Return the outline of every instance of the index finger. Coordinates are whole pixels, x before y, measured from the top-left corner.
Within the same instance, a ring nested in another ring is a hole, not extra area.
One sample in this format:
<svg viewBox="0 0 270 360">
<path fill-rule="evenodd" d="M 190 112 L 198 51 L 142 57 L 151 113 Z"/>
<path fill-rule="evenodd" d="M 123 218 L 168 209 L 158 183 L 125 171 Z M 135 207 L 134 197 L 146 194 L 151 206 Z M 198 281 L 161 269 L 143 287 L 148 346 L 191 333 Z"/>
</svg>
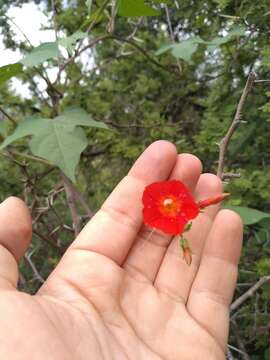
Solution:
<svg viewBox="0 0 270 360">
<path fill-rule="evenodd" d="M 121 265 L 125 259 L 142 224 L 142 208 L 141 199 L 143 191 L 146 185 L 152 182 L 167 179 L 173 168 L 176 161 L 177 154 L 174 145 L 166 141 L 157 141 L 148 147 L 135 163 L 128 174 L 118 185 L 105 202 L 103 206 L 85 227 L 72 245 L 70 249 L 81 249 L 101 254 L 111 259 Z"/>
</svg>

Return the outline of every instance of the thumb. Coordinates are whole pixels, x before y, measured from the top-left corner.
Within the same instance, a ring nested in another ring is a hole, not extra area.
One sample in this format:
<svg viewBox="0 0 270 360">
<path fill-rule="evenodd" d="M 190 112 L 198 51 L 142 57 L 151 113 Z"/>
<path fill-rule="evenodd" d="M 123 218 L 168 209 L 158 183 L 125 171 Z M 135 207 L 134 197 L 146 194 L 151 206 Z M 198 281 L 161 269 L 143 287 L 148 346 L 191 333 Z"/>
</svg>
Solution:
<svg viewBox="0 0 270 360">
<path fill-rule="evenodd" d="M 17 286 L 18 278 L 18 261 L 24 254 L 30 242 L 32 234 L 32 225 L 31 216 L 28 209 L 23 201 L 14 197 L 10 197 L 0 204 L 0 290 L 15 287 Z"/>
</svg>

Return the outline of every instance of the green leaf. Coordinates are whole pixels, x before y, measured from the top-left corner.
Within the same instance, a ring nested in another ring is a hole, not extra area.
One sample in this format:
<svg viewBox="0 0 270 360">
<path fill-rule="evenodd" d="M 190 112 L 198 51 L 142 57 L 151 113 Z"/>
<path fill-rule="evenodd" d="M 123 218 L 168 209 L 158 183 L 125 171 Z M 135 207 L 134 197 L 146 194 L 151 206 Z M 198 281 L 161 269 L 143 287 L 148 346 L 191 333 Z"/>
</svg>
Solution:
<svg viewBox="0 0 270 360">
<path fill-rule="evenodd" d="M 88 12 L 88 16 L 89 15 L 91 14 L 92 0 L 86 0 L 85 4 L 86 4 Z"/>
<path fill-rule="evenodd" d="M 218 47 L 228 42 L 230 39 L 226 37 L 215 37 L 215 38 L 208 42 L 206 43 L 208 44 L 207 48 L 209 51 L 213 51 L 214 50 Z"/>
<path fill-rule="evenodd" d="M 33 135 L 33 137 L 29 144 L 32 153 L 47 160 L 52 163 L 58 166 L 70 179 L 75 180 L 75 170 L 80 158 L 81 153 L 87 145 L 87 139 L 84 132 L 81 128 L 75 128 L 78 126 L 85 126 L 103 129 L 109 129 L 106 124 L 93 120 L 90 114 L 80 108 L 67 108 L 62 114 L 53 119 L 46 119 L 34 117 L 28 118 L 21 122 L 10 136 L 7 137 L 0 147 L 0 150 L 7 146 L 11 143 L 25 136 Z"/>
<path fill-rule="evenodd" d="M 119 0 L 118 3 L 118 13 L 120 16 L 129 17 L 150 16 L 156 16 L 160 15 L 160 11 L 157 10 L 147 5 L 145 5 L 144 0 Z"/>
<path fill-rule="evenodd" d="M 239 214 L 242 219 L 243 223 L 246 225 L 250 225 L 255 224 L 266 218 L 270 218 L 270 214 L 252 208 L 237 206 L 224 206 L 223 208 L 232 210 Z"/>
<path fill-rule="evenodd" d="M 75 181 L 75 171 L 76 167 L 79 162 L 81 152 L 87 147 L 87 139 L 83 130 L 79 128 L 74 129 L 74 126 L 68 125 L 62 122 L 55 120 L 43 120 L 44 125 L 40 128 L 40 132 L 34 136 L 30 142 L 30 148 L 33 154 L 46 159 L 50 162 L 56 165 L 73 181 Z"/>
<path fill-rule="evenodd" d="M 191 60 L 192 56 L 195 52 L 196 51 L 199 44 L 207 44 L 204 40 L 197 36 L 196 36 L 179 43 L 164 44 L 156 53 L 157 56 L 162 54 L 170 50 L 171 50 L 173 56 L 177 58 L 181 58 L 181 59 L 190 63 L 191 63 Z"/>
<path fill-rule="evenodd" d="M 29 117 L 19 123 L 15 130 L 11 135 L 7 137 L 3 143 L 1 144 L 0 149 L 1 150 L 13 142 L 21 138 L 26 136 L 33 135 L 41 130 L 40 129 L 40 121 L 43 120 L 41 121 L 45 120 L 40 118 L 34 117 Z"/>
<path fill-rule="evenodd" d="M 193 54 L 194 54 L 198 47 L 199 41 L 198 37 L 189 39 L 177 44 L 174 44 L 172 48 L 172 55 L 177 58 L 180 58 L 185 61 L 189 63 L 191 63 L 191 59 Z"/>
<path fill-rule="evenodd" d="M 165 44 L 160 47 L 156 52 L 155 55 L 158 56 L 172 49 L 174 45 L 175 44 L 171 43 L 169 44 Z"/>
<path fill-rule="evenodd" d="M 214 2 L 215 2 L 222 8 L 220 9 L 224 9 L 230 2 L 230 0 L 214 0 Z"/>
<path fill-rule="evenodd" d="M 4 136 L 5 138 L 6 136 L 8 131 L 9 125 L 7 121 L 0 121 L 0 135 Z"/>
<path fill-rule="evenodd" d="M 208 45 L 207 49 L 211 51 L 222 45 L 232 40 L 233 38 L 245 35 L 245 28 L 242 26 L 235 26 L 230 30 L 226 36 L 222 37 L 217 37 L 208 42 L 206 42 Z"/>
<path fill-rule="evenodd" d="M 241 26 L 234 26 L 229 32 L 227 36 L 230 38 L 235 37 L 237 37 L 244 36 L 246 32 L 246 28 L 245 27 L 240 25 Z"/>
<path fill-rule="evenodd" d="M 0 67 L 0 85 L 8 80 L 22 71 L 22 64 L 18 63 L 14 63 L 16 64 L 11 64 Z"/>
<path fill-rule="evenodd" d="M 63 122 L 68 125 L 77 126 L 85 126 L 103 129 L 109 129 L 109 127 L 104 123 L 93 120 L 92 116 L 84 110 L 80 108 L 73 107 L 70 108 L 66 108 L 64 112 L 59 116 L 56 119 Z"/>
<path fill-rule="evenodd" d="M 69 36 L 58 40 L 58 44 L 62 46 L 66 49 L 71 53 L 73 51 L 78 40 L 84 39 L 87 35 L 87 33 L 80 30 L 76 32 Z"/>
<path fill-rule="evenodd" d="M 60 52 L 58 48 L 58 44 L 55 42 L 48 42 L 42 44 L 35 48 L 20 61 L 22 64 L 28 67 L 33 67 L 38 65 L 42 63 L 47 60 L 60 56 Z"/>
</svg>

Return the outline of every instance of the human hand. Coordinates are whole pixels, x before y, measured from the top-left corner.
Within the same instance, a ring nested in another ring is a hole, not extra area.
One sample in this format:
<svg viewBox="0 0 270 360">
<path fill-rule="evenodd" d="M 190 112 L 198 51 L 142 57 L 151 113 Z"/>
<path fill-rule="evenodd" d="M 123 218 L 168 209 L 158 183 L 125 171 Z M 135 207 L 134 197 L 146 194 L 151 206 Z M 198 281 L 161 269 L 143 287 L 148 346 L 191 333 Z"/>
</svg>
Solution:
<svg viewBox="0 0 270 360">
<path fill-rule="evenodd" d="M 153 360 L 224 359 L 228 335 L 229 317 L 229 308 L 237 278 L 237 266 L 241 250 L 242 226 L 239 216 L 228 210 L 218 211 L 218 206 L 211 206 L 196 218 L 187 237 L 193 253 L 193 260 L 191 266 L 186 265 L 179 251 L 177 241 L 157 231 L 145 242 L 149 230 L 142 225 L 142 206 L 141 199 L 144 188 L 149 183 L 170 178 L 182 180 L 198 199 L 204 199 L 222 192 L 222 183 L 215 175 L 201 173 L 201 162 L 195 157 L 188 154 L 177 155 L 173 145 L 162 140 L 151 145 L 143 154 L 105 202 L 101 209 L 86 226 L 69 248 L 56 268 L 34 297 L 17 291 L 18 271 L 17 262 L 26 250 L 31 238 L 31 219 L 25 205 L 17 198 L 10 198 L 0 205 L 0 358 L 11 360 L 27 359 L 40 360 L 65 360 L 108 359 Z"/>
</svg>

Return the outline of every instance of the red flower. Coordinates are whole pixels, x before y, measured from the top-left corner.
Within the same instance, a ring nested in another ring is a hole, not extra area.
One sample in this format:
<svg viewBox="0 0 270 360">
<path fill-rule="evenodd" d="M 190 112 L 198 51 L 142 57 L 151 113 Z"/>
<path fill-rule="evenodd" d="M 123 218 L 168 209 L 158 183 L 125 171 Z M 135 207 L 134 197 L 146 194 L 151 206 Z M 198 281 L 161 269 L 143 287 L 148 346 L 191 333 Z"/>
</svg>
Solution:
<svg viewBox="0 0 270 360">
<path fill-rule="evenodd" d="M 196 203 L 191 194 L 184 184 L 180 181 L 176 180 L 172 180 L 168 181 L 165 181 L 153 183 L 147 186 L 144 191 L 142 200 L 144 206 L 143 210 L 144 222 L 151 227 L 159 229 L 168 234 L 177 235 L 182 233 L 187 223 L 198 215 L 200 210 L 208 206 L 216 204 L 222 201 L 231 194 L 225 193 L 217 195 L 205 200 L 200 201 Z"/>
<path fill-rule="evenodd" d="M 144 222 L 151 227 L 159 229 L 168 234 L 175 235 L 182 233 L 186 224 L 197 216 L 199 212 L 199 207 L 194 200 L 190 192 L 182 182 L 175 180 L 167 181 L 153 183 L 147 186 L 143 194 L 143 204 L 144 206 L 143 210 Z"/>
</svg>

